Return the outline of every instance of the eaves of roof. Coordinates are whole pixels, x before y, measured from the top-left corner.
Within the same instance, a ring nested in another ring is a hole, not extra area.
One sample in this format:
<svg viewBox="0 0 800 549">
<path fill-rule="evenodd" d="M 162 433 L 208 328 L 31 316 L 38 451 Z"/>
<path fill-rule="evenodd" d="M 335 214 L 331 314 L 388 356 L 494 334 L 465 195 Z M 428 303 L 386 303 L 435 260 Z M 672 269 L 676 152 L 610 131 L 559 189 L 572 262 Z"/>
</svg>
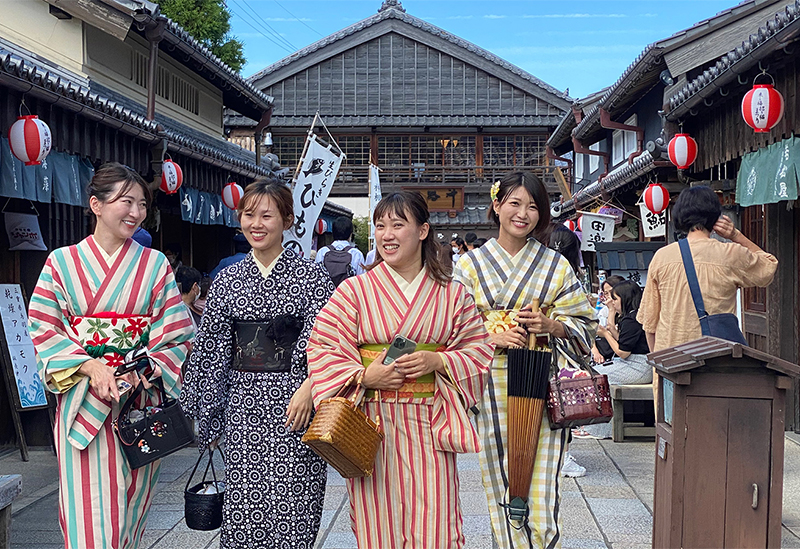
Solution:
<svg viewBox="0 0 800 549">
<path fill-rule="evenodd" d="M 49 70 L 47 66 L 36 64 L 5 48 L 0 46 L 0 85 L 37 96 L 46 102 L 57 104 L 67 110 L 115 128 L 128 134 L 151 143 L 166 139 L 172 149 L 206 162 L 248 177 L 271 174 L 270 166 L 259 166 L 243 157 L 250 152 L 243 149 L 241 154 L 235 154 L 225 148 L 233 145 L 219 139 L 219 144 L 210 136 L 187 135 L 181 132 L 165 128 L 156 121 L 147 120 L 141 107 L 134 102 L 121 96 L 113 97 L 113 93 L 100 93 Z"/>
<path fill-rule="evenodd" d="M 446 116 L 441 115 L 425 116 L 409 116 L 397 115 L 395 116 L 326 116 L 325 121 L 328 126 L 340 128 L 345 127 L 420 127 L 429 126 L 439 128 L 455 128 L 473 126 L 482 126 L 486 132 L 489 128 L 517 127 L 536 128 L 546 128 L 555 126 L 560 120 L 559 115 L 545 116 Z M 272 128 L 281 127 L 308 127 L 313 121 L 314 116 L 275 116 L 271 123 Z"/>
<path fill-rule="evenodd" d="M 609 112 L 612 116 L 635 103 L 641 96 L 652 88 L 658 81 L 661 70 L 666 66 L 662 57 L 663 48 L 654 44 L 650 44 L 644 50 L 622 74 L 614 84 L 610 87 L 599 101 L 585 113 L 583 118 L 571 134 L 580 140 L 592 137 L 601 129 L 600 112 L 601 108 Z M 631 94 L 631 90 L 637 93 Z"/>
<path fill-rule="evenodd" d="M 604 195 L 610 196 L 621 188 L 656 168 L 655 161 L 648 151 L 644 152 L 634 159 L 632 164 L 626 163 L 612 171 L 600 181 L 591 184 L 579 191 L 570 199 L 560 204 L 560 209 L 553 212 L 555 220 L 561 220 L 567 219 L 575 215 L 577 211 L 589 205 L 598 198 Z"/>
<path fill-rule="evenodd" d="M 666 115 L 667 119 L 674 122 L 681 118 L 711 95 L 727 84 L 737 79 L 739 75 L 746 73 L 766 57 L 800 37 L 800 0 L 796 0 L 794 4 L 787 6 L 762 26 L 740 45 L 723 56 L 699 76 L 686 84 L 669 98 L 669 110 Z"/>
<path fill-rule="evenodd" d="M 431 224 L 434 228 L 455 227 L 467 226 L 470 227 L 494 227 L 494 224 L 488 220 L 487 213 L 489 208 L 488 204 L 479 206 L 467 206 L 461 211 L 457 212 L 453 218 L 448 212 L 431 212 L 430 217 Z"/>
<path fill-rule="evenodd" d="M 256 73 L 247 79 L 251 82 L 255 82 L 272 73 L 327 46 L 388 19 L 397 19 L 447 41 L 483 58 L 508 71 L 530 82 L 554 96 L 554 100 L 560 103 L 559 107 L 566 109 L 572 100 L 569 96 L 527 72 L 480 47 L 412 15 L 406 13 L 402 7 L 387 6 L 375 14 L 301 49 Z"/>
<path fill-rule="evenodd" d="M 575 114 L 575 110 L 582 110 L 587 107 L 591 108 L 596 103 L 602 98 L 609 88 L 608 87 L 575 101 L 572 106 L 562 118 L 558 125 L 551 135 L 546 144 L 551 148 L 556 149 L 566 143 L 571 142 L 572 131 L 577 125 Z"/>
<path fill-rule="evenodd" d="M 134 17 L 139 31 L 143 32 L 145 26 L 152 22 L 164 21 L 165 29 L 162 43 L 171 54 L 180 53 L 179 59 L 189 68 L 199 73 L 222 90 L 224 104 L 257 119 L 273 106 L 274 98 L 263 93 L 242 77 L 174 21 L 161 15 L 148 13 L 140 13 Z"/>
</svg>

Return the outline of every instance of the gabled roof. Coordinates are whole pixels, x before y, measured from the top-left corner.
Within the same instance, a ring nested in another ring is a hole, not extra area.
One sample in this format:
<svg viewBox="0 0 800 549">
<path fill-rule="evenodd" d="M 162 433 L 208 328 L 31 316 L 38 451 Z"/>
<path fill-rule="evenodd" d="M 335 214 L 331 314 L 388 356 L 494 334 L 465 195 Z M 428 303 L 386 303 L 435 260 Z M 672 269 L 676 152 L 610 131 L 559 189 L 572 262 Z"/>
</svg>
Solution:
<svg viewBox="0 0 800 549">
<path fill-rule="evenodd" d="M 525 71 L 476 45 L 407 13 L 398 0 L 386 0 L 376 14 L 324 38 L 286 57 L 251 76 L 247 80 L 260 89 L 264 89 L 278 81 L 343 51 L 344 41 L 347 49 L 386 33 L 397 32 L 439 49 L 443 46 L 452 52 L 454 45 L 459 51 L 459 57 L 465 61 L 477 64 L 484 70 L 503 80 L 509 80 L 528 93 L 541 98 L 560 109 L 567 111 L 572 100 L 569 96 Z M 348 40 L 356 35 L 360 37 Z"/>
</svg>

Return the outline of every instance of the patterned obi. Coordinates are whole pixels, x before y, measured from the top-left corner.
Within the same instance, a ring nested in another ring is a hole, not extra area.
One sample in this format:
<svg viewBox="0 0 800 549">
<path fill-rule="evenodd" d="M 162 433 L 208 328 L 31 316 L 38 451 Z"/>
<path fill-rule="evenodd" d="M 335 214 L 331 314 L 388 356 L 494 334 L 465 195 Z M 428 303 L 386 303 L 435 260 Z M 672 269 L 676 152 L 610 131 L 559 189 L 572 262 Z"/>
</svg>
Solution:
<svg viewBox="0 0 800 549">
<path fill-rule="evenodd" d="M 406 378 L 405 382 L 397 392 L 387 390 L 379 392 L 391 394 L 392 399 L 401 398 L 406 398 L 421 399 L 434 396 L 435 382 L 435 371 L 415 379 Z M 364 367 L 367 368 L 380 354 L 384 349 L 388 347 L 388 344 L 366 344 L 359 347 L 359 351 Z M 440 352 L 445 350 L 446 346 L 435 344 L 417 344 L 415 351 L 423 351 Z M 371 389 L 367 389 L 365 393 L 365 398 L 376 398 L 378 391 Z"/>
<path fill-rule="evenodd" d="M 116 367 L 123 364 L 125 355 L 140 346 L 148 344 L 149 338 L 151 317 L 147 315 L 127 315 L 109 312 L 99 313 L 93 316 L 72 316 L 69 322 L 75 338 L 91 357 L 100 360 L 110 367 Z"/>
</svg>

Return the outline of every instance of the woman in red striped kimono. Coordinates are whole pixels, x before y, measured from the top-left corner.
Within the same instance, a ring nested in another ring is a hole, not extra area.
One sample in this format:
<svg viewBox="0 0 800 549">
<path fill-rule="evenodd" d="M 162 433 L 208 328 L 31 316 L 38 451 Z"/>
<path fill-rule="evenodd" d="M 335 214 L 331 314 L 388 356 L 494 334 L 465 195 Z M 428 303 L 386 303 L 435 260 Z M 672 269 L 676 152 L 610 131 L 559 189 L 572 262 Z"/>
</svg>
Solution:
<svg viewBox="0 0 800 549">
<path fill-rule="evenodd" d="M 180 391 L 179 372 L 190 346 L 191 324 L 164 254 L 138 245 L 131 237 L 144 218 L 153 194 L 139 175 L 131 169 L 116 163 L 99 167 L 88 188 L 90 210 L 97 220 L 93 235 L 77 244 L 55 250 L 49 255 L 30 302 L 30 331 L 36 352 L 40 376 L 57 400 L 55 432 L 59 471 L 59 518 L 67 549 L 88 548 L 136 549 L 141 538 L 159 473 L 160 460 L 131 471 L 111 426 L 127 396 L 120 394 L 113 372 L 130 350 L 145 345 L 168 394 L 175 399 Z M 135 385 L 140 382 L 137 375 L 131 373 L 126 380 Z"/>
<path fill-rule="evenodd" d="M 378 453 L 373 477 L 347 480 L 352 524 L 360 548 L 400 548 L 451 549 L 464 547 L 455 453 L 479 451 L 478 439 L 466 411 L 478 401 L 485 385 L 493 348 L 474 303 L 462 286 L 451 282 L 440 261 L 425 202 L 417 193 L 396 193 L 385 198 L 377 205 L 374 217 L 378 258 L 367 273 L 344 281 L 318 316 L 308 347 L 309 370 L 315 407 L 324 399 L 334 396 L 347 381 L 356 376 L 366 389 L 365 410 L 370 418 L 379 417 L 385 436 Z M 384 366 L 385 351 L 396 335 L 403 335 L 417 344 L 416 351 Z"/>
</svg>

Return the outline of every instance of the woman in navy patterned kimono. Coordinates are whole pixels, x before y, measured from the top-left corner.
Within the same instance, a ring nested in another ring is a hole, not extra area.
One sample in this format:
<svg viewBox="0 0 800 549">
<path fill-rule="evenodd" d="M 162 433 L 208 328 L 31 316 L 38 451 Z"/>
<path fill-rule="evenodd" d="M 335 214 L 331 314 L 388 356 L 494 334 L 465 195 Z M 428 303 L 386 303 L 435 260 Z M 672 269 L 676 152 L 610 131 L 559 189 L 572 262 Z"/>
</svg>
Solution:
<svg viewBox="0 0 800 549">
<path fill-rule="evenodd" d="M 224 433 L 227 488 L 225 493 L 221 545 L 225 549 L 312 549 L 319 528 L 326 480 L 326 464 L 300 441 L 313 413 L 305 350 L 316 316 L 335 288 L 324 268 L 301 258 L 293 251 L 282 249 L 282 234 L 294 221 L 292 195 L 286 186 L 276 181 L 260 180 L 248 186 L 239 204 L 238 214 L 244 235 L 253 248 L 245 259 L 220 271 L 211 287 L 202 322 L 188 366 L 181 401 L 188 415 L 198 420 L 199 446 L 214 445 Z"/>
</svg>

